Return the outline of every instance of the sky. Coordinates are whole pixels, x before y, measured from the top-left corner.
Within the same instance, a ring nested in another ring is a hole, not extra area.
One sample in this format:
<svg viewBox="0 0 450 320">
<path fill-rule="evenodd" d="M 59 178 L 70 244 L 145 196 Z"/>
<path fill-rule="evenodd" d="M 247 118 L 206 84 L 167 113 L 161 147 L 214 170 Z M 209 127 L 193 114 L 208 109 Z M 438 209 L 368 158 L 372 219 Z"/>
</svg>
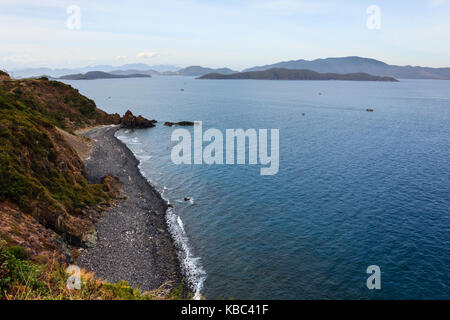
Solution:
<svg viewBox="0 0 450 320">
<path fill-rule="evenodd" d="M 222 0 L 163 0 L 157 1 L 141 0 L 81 0 L 0 0 L 0 67 L 8 70 L 30 67 L 72 68 L 102 64 L 119 65 L 130 63 L 145 63 L 150 65 L 169 64 L 180 66 L 199 65 L 211 67 L 228 67 L 238 70 L 254 66 L 290 60 L 350 56 L 360 56 L 378 59 L 391 64 L 439 67 L 450 67 L 450 0 L 346 0 Z"/>
</svg>

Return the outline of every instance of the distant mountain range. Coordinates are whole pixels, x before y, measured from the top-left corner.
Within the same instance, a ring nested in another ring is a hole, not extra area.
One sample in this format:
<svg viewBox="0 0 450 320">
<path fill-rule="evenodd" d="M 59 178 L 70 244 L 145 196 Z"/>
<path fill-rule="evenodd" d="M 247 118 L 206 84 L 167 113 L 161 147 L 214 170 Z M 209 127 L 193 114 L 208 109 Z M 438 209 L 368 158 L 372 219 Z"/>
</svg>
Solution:
<svg viewBox="0 0 450 320">
<path fill-rule="evenodd" d="M 124 71 L 128 74 L 135 73 L 145 73 L 149 71 L 153 71 L 157 74 L 164 72 L 174 72 L 180 70 L 180 67 L 172 65 L 155 65 L 151 66 L 141 63 L 135 64 L 125 64 L 120 66 L 102 65 L 91 66 L 80 68 L 65 68 L 55 69 L 43 67 L 41 68 L 30 68 L 11 70 L 8 73 L 15 78 L 21 78 L 45 76 L 53 77 L 55 78 L 72 74 L 85 73 L 93 71 L 100 71 L 115 74 L 115 72 Z"/>
<path fill-rule="evenodd" d="M 142 74 L 142 75 L 159 76 L 169 76 L 173 75 L 188 76 L 201 76 L 210 73 L 217 73 L 230 74 L 238 72 L 227 68 L 222 68 L 216 69 L 198 66 L 190 66 L 182 69 L 171 65 L 165 65 L 151 66 L 144 64 L 127 64 L 118 67 L 114 67 L 109 65 L 101 65 L 77 69 L 61 69 L 39 68 L 34 68 L 17 70 L 9 73 L 14 77 L 18 78 L 27 77 L 32 77 L 47 76 L 57 78 L 64 76 L 74 77 L 72 76 L 92 72 L 105 72 L 114 75 L 119 75 L 124 76 Z"/>
<path fill-rule="evenodd" d="M 445 79 L 450 80 L 450 68 L 435 68 L 415 66 L 402 66 L 390 65 L 378 60 L 368 58 L 356 57 L 345 57 L 341 58 L 334 58 L 318 59 L 310 61 L 306 60 L 296 60 L 276 63 L 269 65 L 252 67 L 242 72 L 263 71 L 275 68 L 280 68 L 296 70 L 309 70 L 321 73 L 334 73 L 338 74 L 363 73 L 379 76 L 393 77 L 399 79 Z M 238 72 L 227 68 L 222 68 L 216 69 L 199 66 L 190 66 L 186 68 L 182 68 L 172 65 L 155 65 L 151 66 L 141 63 L 135 64 L 126 64 L 121 66 L 99 65 L 76 69 L 68 69 L 32 68 L 9 71 L 10 75 L 16 78 L 45 76 L 57 77 L 94 71 L 100 71 L 118 75 L 125 75 L 142 74 L 154 76 L 165 76 L 174 75 L 199 77 L 211 73 L 216 73 L 228 75 L 233 74 Z"/>
<path fill-rule="evenodd" d="M 210 73 L 231 74 L 239 72 L 235 71 L 228 68 L 222 68 L 216 69 L 198 66 L 190 66 L 176 71 L 157 72 L 154 70 L 148 70 L 144 72 L 138 72 L 141 73 L 149 74 L 153 76 L 157 75 L 164 76 L 172 76 L 176 75 L 181 76 L 201 76 Z M 126 74 L 135 73 L 137 70 L 127 70 L 126 71 L 122 71 L 118 72 L 116 71 L 110 72 L 116 74 Z"/>
<path fill-rule="evenodd" d="M 385 77 L 375 76 L 364 73 L 338 74 L 334 73 L 320 73 L 308 70 L 296 70 L 280 68 L 272 68 L 272 69 L 261 71 L 254 71 L 237 73 L 225 75 L 223 74 L 213 73 L 201 76 L 199 79 L 243 79 L 266 80 L 336 80 L 359 81 L 375 81 L 396 82 L 397 80 L 391 77 Z"/>
<path fill-rule="evenodd" d="M 129 70 L 115 70 L 108 73 L 119 75 L 143 74 L 154 76 L 176 76 L 174 75 L 183 76 L 201 76 L 210 73 L 230 74 L 237 73 L 237 71 L 232 70 L 228 68 L 221 68 L 217 69 L 207 68 L 199 66 L 189 66 L 191 67 L 184 68 L 177 71 L 171 71 L 159 72 L 155 70 L 149 70 L 141 71 L 133 69 Z"/>
<path fill-rule="evenodd" d="M 344 57 L 342 58 L 337 58 L 317 59 L 312 61 L 304 60 L 300 60 L 281 62 L 269 65 L 255 67 L 243 70 L 244 72 L 257 71 L 262 71 L 275 68 L 281 68 L 297 70 L 303 70 L 305 69 L 323 73 L 336 73 L 340 74 L 357 73 L 367 73 L 372 75 L 393 77 L 399 79 L 450 79 L 450 68 L 432 68 L 426 67 L 400 66 L 390 65 L 380 61 L 373 59 L 357 57 Z"/>
<path fill-rule="evenodd" d="M 100 71 L 92 71 L 82 74 L 73 74 L 60 77 L 57 79 L 70 80 L 85 80 L 106 79 L 112 79 L 133 78 L 150 78 L 151 76 L 152 75 L 142 74 L 134 74 L 120 75 L 108 73 Z"/>
</svg>

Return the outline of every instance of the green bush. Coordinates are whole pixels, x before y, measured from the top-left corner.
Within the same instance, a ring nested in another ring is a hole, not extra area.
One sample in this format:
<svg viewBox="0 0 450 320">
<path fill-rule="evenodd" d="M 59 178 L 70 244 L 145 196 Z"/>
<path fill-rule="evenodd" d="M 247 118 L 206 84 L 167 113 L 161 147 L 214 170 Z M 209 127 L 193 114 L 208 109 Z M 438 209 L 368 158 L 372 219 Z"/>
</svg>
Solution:
<svg viewBox="0 0 450 320">
<path fill-rule="evenodd" d="M 27 255 L 24 249 L 20 247 L 13 247 L 7 248 L 5 242 L 0 242 L 0 299 L 4 299 L 7 292 L 10 291 L 13 286 L 18 285 L 25 285 L 33 290 L 39 290 L 44 288 L 44 283 L 38 279 L 38 277 L 42 269 L 41 267 L 28 261 L 27 259 Z"/>
</svg>

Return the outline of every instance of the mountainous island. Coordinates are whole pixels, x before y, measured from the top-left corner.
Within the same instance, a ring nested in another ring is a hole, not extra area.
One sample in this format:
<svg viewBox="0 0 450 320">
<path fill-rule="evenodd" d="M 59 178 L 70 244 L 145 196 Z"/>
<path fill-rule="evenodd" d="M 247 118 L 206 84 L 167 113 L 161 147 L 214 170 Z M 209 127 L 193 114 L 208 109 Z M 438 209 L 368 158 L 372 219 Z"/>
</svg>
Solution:
<svg viewBox="0 0 450 320">
<path fill-rule="evenodd" d="M 212 73 L 200 77 L 197 79 L 241 79 L 264 80 L 333 80 L 356 81 L 374 81 L 393 82 L 397 82 L 396 78 L 375 76 L 369 74 L 363 73 L 340 74 L 332 73 L 320 73 L 309 70 L 294 70 L 279 68 L 267 69 L 269 70 L 236 73 L 227 75 Z"/>
<path fill-rule="evenodd" d="M 320 59 L 310 61 L 302 59 L 277 63 L 263 66 L 254 67 L 243 70 L 243 72 L 263 71 L 275 68 L 281 68 L 299 70 L 309 70 L 324 73 L 336 73 L 340 74 L 357 73 L 367 73 L 372 75 L 392 77 L 399 79 L 425 79 L 450 80 L 450 68 L 435 68 L 415 66 L 404 66 L 390 65 L 384 62 L 375 59 L 352 56 L 350 57 L 344 57 Z"/>
<path fill-rule="evenodd" d="M 215 73 L 228 75 L 229 74 L 237 73 L 238 72 L 228 68 L 219 68 L 217 69 L 207 68 L 199 66 L 191 66 L 180 70 L 175 73 L 176 75 L 189 76 L 201 76 L 210 73 Z"/>
<path fill-rule="evenodd" d="M 108 73 L 100 71 L 93 71 L 83 74 L 72 74 L 63 76 L 58 78 L 58 79 L 65 80 L 84 80 L 107 79 L 114 79 L 135 78 L 151 78 L 151 74 L 141 74 L 137 73 L 133 74 L 116 74 Z"/>
</svg>

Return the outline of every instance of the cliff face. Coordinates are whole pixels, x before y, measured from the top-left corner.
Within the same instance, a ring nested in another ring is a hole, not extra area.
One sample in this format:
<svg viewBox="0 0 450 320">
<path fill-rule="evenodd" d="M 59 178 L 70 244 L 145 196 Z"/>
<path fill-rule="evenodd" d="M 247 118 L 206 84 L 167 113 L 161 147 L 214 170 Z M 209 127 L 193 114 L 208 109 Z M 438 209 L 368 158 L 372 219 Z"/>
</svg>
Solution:
<svg viewBox="0 0 450 320">
<path fill-rule="evenodd" d="M 78 246 L 88 246 L 94 243 L 96 238 L 94 225 L 105 206 L 118 196 L 119 188 L 111 183 L 112 177 L 97 185 L 89 185 L 85 178 L 84 164 L 59 129 L 70 131 L 88 126 L 114 123 L 118 118 L 98 109 L 93 101 L 79 94 L 77 90 L 61 82 L 42 80 L 0 81 L 0 238 L 12 245 L 21 245 L 33 256 L 46 255 L 47 252 L 54 252 L 61 258 L 65 255 L 70 257 L 66 244 Z"/>
</svg>

